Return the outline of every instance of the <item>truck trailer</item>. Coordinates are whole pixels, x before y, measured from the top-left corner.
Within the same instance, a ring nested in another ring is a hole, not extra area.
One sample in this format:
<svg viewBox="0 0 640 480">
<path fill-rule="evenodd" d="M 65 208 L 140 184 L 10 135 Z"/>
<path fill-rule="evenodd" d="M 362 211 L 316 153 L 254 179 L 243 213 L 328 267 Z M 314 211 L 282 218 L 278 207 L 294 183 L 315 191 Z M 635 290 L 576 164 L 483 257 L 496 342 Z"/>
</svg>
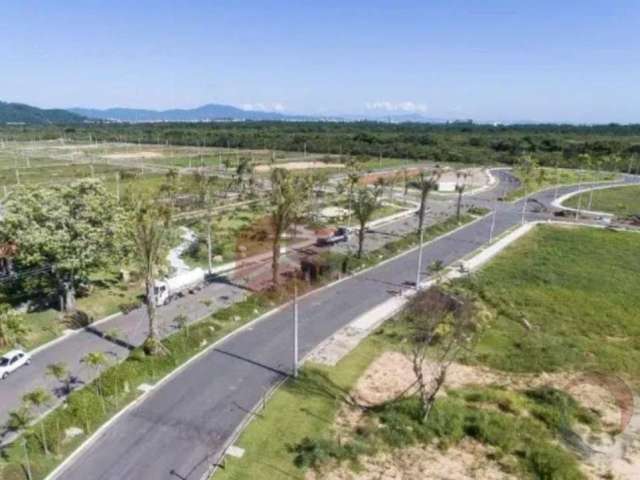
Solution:
<svg viewBox="0 0 640 480">
<path fill-rule="evenodd" d="M 174 299 L 187 293 L 192 293 L 200 289 L 206 281 L 206 272 L 200 268 L 195 268 L 188 271 L 172 277 L 156 281 L 154 287 L 154 295 L 157 306 L 166 305 Z"/>
</svg>

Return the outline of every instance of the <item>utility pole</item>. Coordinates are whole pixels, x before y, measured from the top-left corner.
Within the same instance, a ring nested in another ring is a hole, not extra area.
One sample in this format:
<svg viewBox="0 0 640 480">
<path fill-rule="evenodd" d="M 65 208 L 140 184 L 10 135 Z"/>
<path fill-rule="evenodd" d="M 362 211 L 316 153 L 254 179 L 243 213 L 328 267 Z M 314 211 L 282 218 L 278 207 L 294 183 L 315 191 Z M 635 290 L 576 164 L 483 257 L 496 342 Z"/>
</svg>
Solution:
<svg viewBox="0 0 640 480">
<path fill-rule="evenodd" d="M 298 376 L 298 322 L 299 324 L 298 315 L 297 285 L 298 284 L 294 284 L 293 314 L 293 377 L 297 378 Z"/>
<path fill-rule="evenodd" d="M 416 291 L 417 293 L 420 289 L 421 276 L 422 262 L 423 239 L 424 237 L 424 228 L 422 228 L 420 232 L 420 236 L 418 254 L 417 266 L 416 279 Z"/>
<path fill-rule="evenodd" d="M 527 201 L 527 190 L 525 185 L 525 189 L 524 193 L 525 193 L 523 200 L 522 213 L 521 224 L 523 224 L 524 226 L 525 220 L 526 211 Z"/>
<path fill-rule="evenodd" d="M 559 185 L 559 174 L 558 161 L 556 161 L 555 169 L 556 177 L 556 183 L 554 193 L 554 202 L 557 198 Z"/>
<path fill-rule="evenodd" d="M 491 225 L 490 230 L 489 243 L 491 243 L 493 239 L 494 231 L 496 222 L 497 208 L 498 202 L 498 198 L 497 195 L 494 201 L 494 206 Z M 503 196 L 504 198 L 504 194 L 503 192 Z"/>
<path fill-rule="evenodd" d="M 115 173 L 116 183 L 116 194 L 117 202 L 119 205 L 120 201 L 120 173 L 119 171 Z"/>
<path fill-rule="evenodd" d="M 582 173 L 581 169 L 578 173 L 579 177 L 578 182 L 578 192 L 580 192 L 578 195 L 578 202 L 575 217 L 577 219 L 579 218 L 582 205 L 582 194 L 581 190 L 582 186 Z"/>
</svg>

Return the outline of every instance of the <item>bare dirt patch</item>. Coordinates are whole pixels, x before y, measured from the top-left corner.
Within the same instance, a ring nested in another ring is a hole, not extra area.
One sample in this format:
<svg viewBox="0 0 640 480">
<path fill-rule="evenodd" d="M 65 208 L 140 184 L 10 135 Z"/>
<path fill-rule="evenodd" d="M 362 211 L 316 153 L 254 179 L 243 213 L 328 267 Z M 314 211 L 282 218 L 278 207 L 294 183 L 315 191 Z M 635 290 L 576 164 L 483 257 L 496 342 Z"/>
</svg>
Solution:
<svg viewBox="0 0 640 480">
<path fill-rule="evenodd" d="M 417 177 L 423 169 L 427 173 L 433 170 L 427 167 L 423 168 L 412 167 L 404 171 L 400 169 L 391 171 L 372 173 L 364 176 L 360 178 L 359 183 L 366 185 L 374 185 L 379 179 L 392 180 L 399 182 L 403 180 L 405 175 L 409 178 Z M 467 191 L 485 186 L 489 183 L 489 178 L 484 169 L 478 168 L 468 168 L 459 171 L 465 172 L 469 175 L 466 179 Z M 442 187 L 455 184 L 457 180 L 457 171 L 450 168 L 444 168 L 439 181 Z M 441 193 L 447 193 L 446 191 Z"/>
<path fill-rule="evenodd" d="M 143 159 L 160 158 L 164 157 L 164 154 L 160 152 L 148 151 L 136 151 L 138 152 L 124 153 L 118 153 L 106 154 L 102 156 L 105 158 L 118 160 L 137 159 Z"/>
<path fill-rule="evenodd" d="M 397 452 L 381 454 L 374 457 L 366 457 L 361 459 L 362 469 L 358 472 L 354 472 L 347 467 L 336 468 L 330 471 L 322 472 L 310 472 L 306 475 L 305 480 L 444 480 L 471 480 L 475 479 L 492 480 L 506 480 L 516 478 L 502 471 L 500 467 L 496 462 L 487 460 L 488 449 L 482 445 L 471 440 L 465 440 L 443 452 L 433 445 L 407 448 Z"/>
<path fill-rule="evenodd" d="M 327 168 L 344 168 L 344 164 L 332 163 L 328 163 L 316 161 L 310 162 L 291 162 L 281 163 L 274 165 L 257 165 L 254 170 L 259 173 L 269 172 L 275 168 L 282 168 L 288 170 L 322 169 Z"/>
<path fill-rule="evenodd" d="M 446 390 L 474 386 L 498 386 L 515 390 L 524 390 L 538 387 L 547 386 L 568 392 L 585 407 L 598 414 L 605 432 L 594 436 L 590 431 L 578 432 L 596 453 L 582 466 L 589 478 L 600 478 L 611 473 L 615 479 L 628 480 L 640 478 L 640 414 L 638 405 L 624 434 L 613 436 L 619 432 L 622 412 L 614 394 L 605 385 L 586 381 L 583 373 L 510 374 L 478 366 L 471 366 L 454 363 L 450 368 L 441 395 L 446 395 Z M 374 361 L 360 378 L 352 393 L 355 400 L 362 405 L 374 405 L 414 392 L 415 377 L 410 359 L 400 352 L 385 352 Z M 359 410 L 344 408 L 339 414 L 336 426 L 338 431 L 348 432 L 358 425 L 362 416 Z M 463 476 L 444 477 L 436 476 L 415 477 L 407 476 L 386 477 L 366 476 L 336 476 L 336 480 L 350 479 L 397 478 L 468 478 Z M 389 462 L 393 460 L 385 456 L 371 460 L 372 469 L 380 462 Z M 457 467 L 449 465 L 445 468 L 466 468 L 467 462 Z M 450 453 L 445 456 L 459 460 L 456 455 Z M 425 364 L 425 373 L 429 374 L 430 365 Z M 506 478 L 477 476 L 469 478 Z"/>
</svg>

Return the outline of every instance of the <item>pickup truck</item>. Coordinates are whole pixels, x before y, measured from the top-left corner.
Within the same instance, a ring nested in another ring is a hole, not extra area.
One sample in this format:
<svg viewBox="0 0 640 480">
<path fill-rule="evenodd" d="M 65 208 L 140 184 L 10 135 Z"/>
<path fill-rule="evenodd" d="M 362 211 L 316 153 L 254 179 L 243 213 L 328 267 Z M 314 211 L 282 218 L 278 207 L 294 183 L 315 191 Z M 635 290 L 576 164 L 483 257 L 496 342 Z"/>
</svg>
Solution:
<svg viewBox="0 0 640 480">
<path fill-rule="evenodd" d="M 336 244 L 340 242 L 344 242 L 348 241 L 349 237 L 349 230 L 345 227 L 340 227 L 326 235 L 320 236 L 317 239 L 316 244 L 319 246 L 328 246 Z"/>
</svg>

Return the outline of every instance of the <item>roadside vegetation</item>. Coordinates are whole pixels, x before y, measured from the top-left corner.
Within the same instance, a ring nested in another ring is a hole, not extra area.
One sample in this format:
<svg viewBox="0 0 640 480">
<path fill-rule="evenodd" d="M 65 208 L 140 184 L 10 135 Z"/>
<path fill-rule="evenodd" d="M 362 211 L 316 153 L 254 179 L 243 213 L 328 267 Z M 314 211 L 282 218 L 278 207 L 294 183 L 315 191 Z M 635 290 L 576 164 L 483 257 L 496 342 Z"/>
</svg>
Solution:
<svg viewBox="0 0 640 480">
<path fill-rule="evenodd" d="M 564 370 L 590 370 L 617 374 L 636 386 L 640 385 L 640 324 L 636 321 L 640 306 L 640 296 L 633 293 L 640 287 L 640 257 L 636 254 L 640 237 L 637 233 L 626 233 L 596 229 L 579 229 L 542 226 L 509 248 L 478 274 L 472 287 L 499 313 L 494 328 L 487 330 L 481 338 L 476 349 L 477 360 L 493 368 L 518 372 L 550 372 Z"/>
<path fill-rule="evenodd" d="M 380 122 L 355 122 L 343 123 L 321 122 L 215 122 L 211 123 L 115 124 L 27 126 L 3 126 L 0 130 L 0 137 L 6 140 L 31 140 L 35 138 L 81 142 L 129 142 L 129 152 L 145 145 L 162 145 L 200 147 L 213 147 L 229 152 L 229 162 L 242 155 L 252 158 L 250 153 L 244 154 L 239 150 L 252 149 L 254 157 L 270 162 L 274 152 L 277 160 L 279 152 L 297 152 L 297 157 L 306 154 L 363 157 L 373 167 L 380 158 L 419 160 L 427 159 L 440 163 L 466 163 L 492 165 L 500 163 L 513 165 L 521 154 L 535 155 L 543 166 L 573 168 L 579 167 L 578 155 L 583 154 L 607 158 L 602 170 L 635 171 L 640 168 L 640 160 L 634 155 L 640 155 L 640 131 L 637 125 L 572 126 L 568 125 L 478 125 L 468 122 L 457 122 L 445 125 L 417 124 L 390 125 Z M 612 160 L 613 154 L 622 157 L 620 162 Z M 213 154 L 212 163 L 217 160 Z"/>
<path fill-rule="evenodd" d="M 610 213 L 622 218 L 634 215 L 640 215 L 640 186 L 626 186 L 624 187 L 595 190 L 592 194 L 588 193 L 583 196 L 581 203 L 581 208 L 596 211 Z M 563 205 L 573 208 L 577 208 L 579 201 L 578 196 L 572 196 Z"/>
<path fill-rule="evenodd" d="M 472 278 L 457 280 L 444 290 L 473 297 L 488 317 L 473 343 L 456 360 L 425 422 L 423 406 L 410 373 L 416 337 L 411 334 L 417 313 L 403 313 L 380 328 L 333 367 L 310 363 L 306 364 L 299 379 L 286 382 L 235 443 L 247 451 L 242 459 L 228 457 L 213 478 L 222 480 L 350 478 L 349 474 L 383 472 L 408 475 L 432 467 L 442 451 L 448 466 L 458 471 L 469 456 L 481 457 L 468 472 L 478 476 L 481 468 L 493 468 L 492 473 L 532 479 L 586 479 L 581 457 L 575 450 L 581 439 L 619 433 L 619 426 L 603 424 L 603 411 L 582 404 L 566 386 L 572 377 L 591 371 L 620 375 L 637 388 L 640 383 L 636 339 L 640 338 L 635 314 L 638 310 L 637 242 L 638 234 L 574 228 L 538 227 Z M 433 373 L 449 332 L 439 329 L 440 338 L 424 360 Z M 607 265 L 607 276 L 601 275 L 603 263 Z M 406 376 L 405 383 L 398 383 L 397 376 Z"/>
</svg>

